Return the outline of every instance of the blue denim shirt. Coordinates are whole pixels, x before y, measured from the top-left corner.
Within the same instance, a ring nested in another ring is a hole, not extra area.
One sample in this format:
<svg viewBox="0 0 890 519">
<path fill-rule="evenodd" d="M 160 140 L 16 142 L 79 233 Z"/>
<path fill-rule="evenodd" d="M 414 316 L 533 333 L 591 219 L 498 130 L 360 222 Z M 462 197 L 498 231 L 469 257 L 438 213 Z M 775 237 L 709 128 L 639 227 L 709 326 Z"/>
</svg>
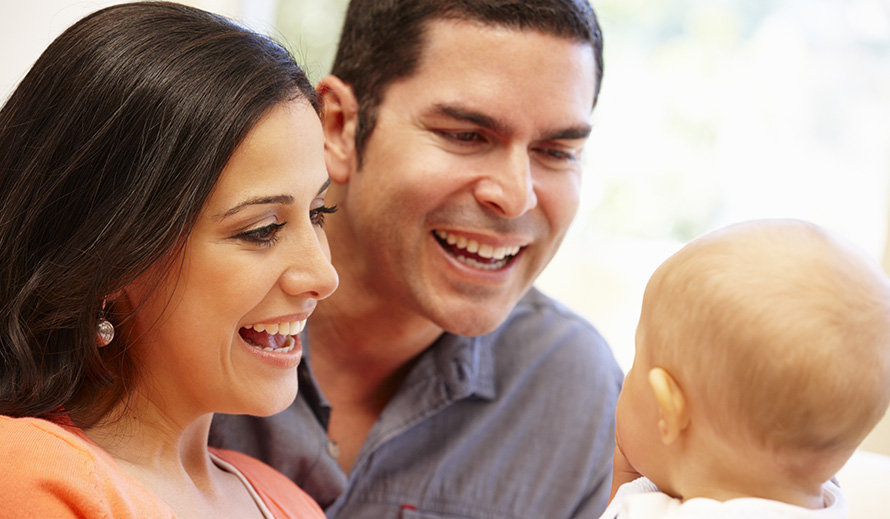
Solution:
<svg viewBox="0 0 890 519">
<path fill-rule="evenodd" d="M 292 407 L 272 417 L 216 416 L 212 429 L 211 444 L 245 452 L 263 460 L 285 473 L 324 507 L 329 518 L 359 519 L 412 518 L 532 519 L 597 518 L 606 507 L 611 481 L 611 461 L 614 448 L 615 405 L 623 376 L 602 336 L 588 323 L 534 288 L 523 298 L 505 322 L 492 333 L 472 339 L 444 333 L 419 359 L 403 384 L 372 427 L 348 476 L 339 468 L 325 431 L 331 409 L 312 376 L 309 346 L 304 337 L 304 358 L 299 369 L 300 392 Z"/>
</svg>

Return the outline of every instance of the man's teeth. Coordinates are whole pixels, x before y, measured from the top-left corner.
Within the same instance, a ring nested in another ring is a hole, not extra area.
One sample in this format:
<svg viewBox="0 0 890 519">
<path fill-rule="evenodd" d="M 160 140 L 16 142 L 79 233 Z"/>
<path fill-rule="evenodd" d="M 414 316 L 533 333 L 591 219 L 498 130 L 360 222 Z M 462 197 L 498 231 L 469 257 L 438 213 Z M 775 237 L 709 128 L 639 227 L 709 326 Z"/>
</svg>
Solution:
<svg viewBox="0 0 890 519">
<path fill-rule="evenodd" d="M 501 260 L 508 256 L 515 256 L 519 251 L 521 246 L 505 247 L 496 247 L 486 244 L 480 244 L 478 241 L 443 231 L 436 231 L 436 235 L 442 240 L 449 244 L 457 248 L 487 259 Z"/>
<path fill-rule="evenodd" d="M 279 323 L 246 325 L 244 328 L 253 329 L 259 332 L 265 332 L 271 335 L 279 334 L 280 335 L 297 335 L 305 328 L 306 320 L 301 321 L 283 322 Z"/>
<path fill-rule="evenodd" d="M 457 261 L 474 268 L 482 270 L 496 270 L 504 267 L 508 263 L 507 259 L 496 260 L 494 263 L 483 263 L 471 258 L 464 256 L 454 256 Z"/>
</svg>

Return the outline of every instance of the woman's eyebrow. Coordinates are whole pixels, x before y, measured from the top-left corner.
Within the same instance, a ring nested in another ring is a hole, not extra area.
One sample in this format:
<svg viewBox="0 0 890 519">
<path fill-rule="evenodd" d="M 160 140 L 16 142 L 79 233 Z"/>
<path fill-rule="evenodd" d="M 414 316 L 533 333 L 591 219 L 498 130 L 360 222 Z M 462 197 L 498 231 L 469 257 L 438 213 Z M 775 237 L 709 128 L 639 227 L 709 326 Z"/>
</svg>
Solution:
<svg viewBox="0 0 890 519">
<path fill-rule="evenodd" d="M 294 202 L 294 197 L 289 195 L 277 195 L 275 196 L 256 197 L 247 200 L 221 214 L 214 216 L 215 219 L 224 219 L 237 213 L 246 207 L 254 205 L 276 204 L 289 205 Z"/>
<path fill-rule="evenodd" d="M 261 205 L 272 204 L 289 205 L 294 203 L 294 197 L 289 195 L 277 195 L 275 196 L 255 197 L 247 200 L 228 210 L 223 213 L 215 215 L 213 219 L 224 219 L 237 213 L 246 207 L 254 205 Z M 327 189 L 331 183 L 330 177 L 328 177 L 316 194 L 319 195 Z"/>
</svg>

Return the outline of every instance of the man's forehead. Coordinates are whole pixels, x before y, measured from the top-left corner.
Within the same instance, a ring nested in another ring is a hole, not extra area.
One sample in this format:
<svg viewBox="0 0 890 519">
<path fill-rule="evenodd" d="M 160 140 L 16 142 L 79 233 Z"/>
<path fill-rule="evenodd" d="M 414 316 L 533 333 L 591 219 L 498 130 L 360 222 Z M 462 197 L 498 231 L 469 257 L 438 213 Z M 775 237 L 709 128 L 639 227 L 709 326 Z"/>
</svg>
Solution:
<svg viewBox="0 0 890 519">
<path fill-rule="evenodd" d="M 441 17 L 428 20 L 422 27 L 422 32 L 419 59 L 422 62 L 432 43 L 451 34 L 460 33 L 464 35 L 476 33 L 498 37 L 506 40 L 516 38 L 520 39 L 535 35 L 587 48 L 593 53 L 593 46 L 591 42 L 573 37 L 529 27 L 520 28 L 504 24 L 488 23 L 472 19 L 449 17 Z"/>
<path fill-rule="evenodd" d="M 417 63 L 412 73 L 404 81 L 419 76 L 435 75 L 436 71 L 451 68 L 453 74 L 482 79 L 484 75 L 504 77 L 504 82 L 500 86 L 506 90 L 514 89 L 511 81 L 518 82 L 539 76 L 557 63 L 566 77 L 572 77 L 571 84 L 553 85 L 554 92 L 561 88 L 591 84 L 588 108 L 592 110 L 597 90 L 596 56 L 592 43 L 531 28 L 518 28 L 463 19 L 439 18 L 426 23 Z M 533 42 L 534 48 L 546 48 L 546 53 L 527 53 L 529 42 Z M 482 55 L 485 59 L 472 59 Z"/>
</svg>

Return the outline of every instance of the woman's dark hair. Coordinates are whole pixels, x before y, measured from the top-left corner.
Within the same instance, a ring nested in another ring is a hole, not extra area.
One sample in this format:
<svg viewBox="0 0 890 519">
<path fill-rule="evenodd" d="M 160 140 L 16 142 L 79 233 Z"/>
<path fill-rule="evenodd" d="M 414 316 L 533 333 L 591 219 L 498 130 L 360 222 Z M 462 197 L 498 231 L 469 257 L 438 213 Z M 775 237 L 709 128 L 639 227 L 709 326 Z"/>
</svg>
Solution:
<svg viewBox="0 0 890 519">
<path fill-rule="evenodd" d="M 180 251 L 214 185 L 235 148 L 269 108 L 285 100 L 304 99 L 318 111 L 314 90 L 292 56 L 280 45 L 225 18 L 190 7 L 167 2 L 122 4 L 98 11 L 71 26 L 46 49 L 0 111 L 0 347 L 0 414 L 52 418 L 63 412 L 80 418 L 78 424 L 91 425 L 125 394 L 135 372 L 127 356 L 125 341 L 119 339 L 100 349 L 96 343 L 97 326 L 103 301 L 155 265 L 162 265 Z"/>
<path fill-rule="evenodd" d="M 505 27 L 517 30 L 532 30 L 590 45 L 594 53 L 595 63 L 595 88 L 591 109 L 596 105 L 603 73 L 603 38 L 596 15 L 588 0 L 350 0 L 331 73 L 350 85 L 358 101 L 359 111 L 355 142 L 358 157 L 360 164 L 365 143 L 376 125 L 377 111 L 386 90 L 396 80 L 411 76 L 415 71 L 423 51 L 425 31 L 430 23 L 437 20 L 466 20 L 497 27 Z"/>
</svg>

